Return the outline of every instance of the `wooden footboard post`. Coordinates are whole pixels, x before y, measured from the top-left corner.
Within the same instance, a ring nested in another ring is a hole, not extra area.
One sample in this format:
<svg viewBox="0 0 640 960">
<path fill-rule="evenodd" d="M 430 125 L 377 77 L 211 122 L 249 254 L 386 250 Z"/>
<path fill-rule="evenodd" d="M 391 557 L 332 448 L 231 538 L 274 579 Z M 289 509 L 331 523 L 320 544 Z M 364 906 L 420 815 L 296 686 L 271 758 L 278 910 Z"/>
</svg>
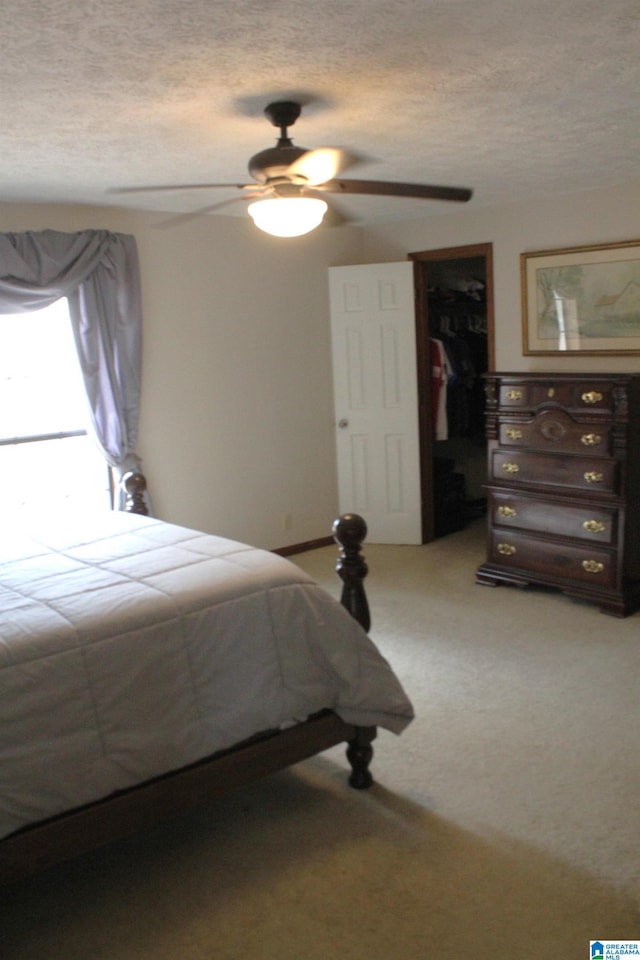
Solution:
<svg viewBox="0 0 640 960">
<path fill-rule="evenodd" d="M 372 741 L 376 736 L 376 727 L 356 727 L 356 737 L 348 742 L 347 751 L 347 758 L 352 768 L 352 772 L 349 778 L 349 784 L 356 789 L 365 789 L 371 786 L 373 782 L 373 778 L 369 768 L 373 755 Z"/>
<path fill-rule="evenodd" d="M 363 581 L 369 571 L 360 549 L 368 531 L 363 518 L 356 514 L 344 514 L 333 523 L 333 535 L 340 548 L 336 570 L 343 582 L 343 589 L 341 599 L 342 604 L 365 630 L 369 631 L 371 623 L 368 603 L 364 589 Z"/>
<path fill-rule="evenodd" d="M 344 514 L 333 523 L 334 539 L 340 548 L 336 570 L 343 583 L 341 603 L 367 633 L 371 627 L 370 613 L 363 582 L 368 572 L 368 567 L 361 553 L 362 544 L 366 536 L 367 528 L 364 519 L 356 514 Z M 355 736 L 348 741 L 347 750 L 347 758 L 351 766 L 352 772 L 349 778 L 350 785 L 356 789 L 366 789 L 372 785 L 373 778 L 369 768 L 373 755 L 372 741 L 376 738 L 376 727 L 355 727 Z"/>
</svg>

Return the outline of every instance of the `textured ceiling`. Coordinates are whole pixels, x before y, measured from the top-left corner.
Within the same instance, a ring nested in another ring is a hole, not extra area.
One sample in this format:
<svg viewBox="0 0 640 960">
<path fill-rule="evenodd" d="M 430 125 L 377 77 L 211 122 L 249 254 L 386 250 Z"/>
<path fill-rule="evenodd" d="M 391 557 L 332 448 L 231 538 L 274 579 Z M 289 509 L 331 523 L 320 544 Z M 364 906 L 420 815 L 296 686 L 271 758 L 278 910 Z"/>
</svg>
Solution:
<svg viewBox="0 0 640 960">
<path fill-rule="evenodd" d="M 115 197 L 106 194 L 109 187 L 171 183 L 244 182 L 249 156 L 275 143 L 277 132 L 261 113 L 272 99 L 298 98 L 306 107 L 290 134 L 298 147 L 346 146 L 369 160 L 346 176 L 469 186 L 475 189 L 471 207 L 634 181 L 640 179 L 640 1 L 634 0 L 263 0 L 19 0 L 3 20 L 0 63 L 0 201 L 112 204 L 156 210 L 187 211 L 232 196 L 224 191 Z M 452 209 L 451 204 L 358 197 L 340 201 L 341 209 L 358 222 L 415 217 Z M 244 202 L 225 210 L 244 214 Z"/>
</svg>

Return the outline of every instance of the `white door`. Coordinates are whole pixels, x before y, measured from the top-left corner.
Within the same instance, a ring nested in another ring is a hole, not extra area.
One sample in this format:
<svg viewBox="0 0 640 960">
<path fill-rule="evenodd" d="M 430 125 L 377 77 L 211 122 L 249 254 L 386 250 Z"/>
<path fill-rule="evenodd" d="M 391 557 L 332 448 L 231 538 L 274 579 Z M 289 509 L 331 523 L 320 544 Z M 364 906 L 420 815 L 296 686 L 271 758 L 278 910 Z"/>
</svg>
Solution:
<svg viewBox="0 0 640 960">
<path fill-rule="evenodd" d="M 403 262 L 329 268 L 339 500 L 340 512 L 359 513 L 367 523 L 369 541 L 375 543 L 421 543 L 421 502 L 413 263 Z"/>
</svg>

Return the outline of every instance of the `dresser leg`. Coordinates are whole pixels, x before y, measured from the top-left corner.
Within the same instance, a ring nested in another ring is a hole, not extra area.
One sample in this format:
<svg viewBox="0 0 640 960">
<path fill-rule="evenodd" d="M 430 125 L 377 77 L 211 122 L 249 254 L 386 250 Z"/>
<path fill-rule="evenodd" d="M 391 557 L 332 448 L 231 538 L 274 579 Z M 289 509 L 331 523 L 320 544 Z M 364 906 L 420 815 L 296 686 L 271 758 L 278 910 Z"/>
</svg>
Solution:
<svg viewBox="0 0 640 960">
<path fill-rule="evenodd" d="M 477 571 L 475 580 L 476 584 L 492 587 L 497 587 L 500 585 L 501 581 L 487 574 Z"/>
</svg>

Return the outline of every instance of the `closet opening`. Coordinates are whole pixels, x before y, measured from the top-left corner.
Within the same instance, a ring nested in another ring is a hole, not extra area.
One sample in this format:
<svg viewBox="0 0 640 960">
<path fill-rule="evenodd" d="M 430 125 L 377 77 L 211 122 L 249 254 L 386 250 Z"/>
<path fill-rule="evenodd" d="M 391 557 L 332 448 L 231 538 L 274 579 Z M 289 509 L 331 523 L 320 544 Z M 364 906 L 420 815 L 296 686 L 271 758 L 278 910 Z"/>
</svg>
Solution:
<svg viewBox="0 0 640 960">
<path fill-rule="evenodd" d="M 486 512 L 487 440 L 485 432 L 485 399 L 483 374 L 494 368 L 494 331 L 492 243 L 410 253 L 408 258 L 414 261 L 420 445 L 423 543 L 460 530 Z"/>
</svg>

